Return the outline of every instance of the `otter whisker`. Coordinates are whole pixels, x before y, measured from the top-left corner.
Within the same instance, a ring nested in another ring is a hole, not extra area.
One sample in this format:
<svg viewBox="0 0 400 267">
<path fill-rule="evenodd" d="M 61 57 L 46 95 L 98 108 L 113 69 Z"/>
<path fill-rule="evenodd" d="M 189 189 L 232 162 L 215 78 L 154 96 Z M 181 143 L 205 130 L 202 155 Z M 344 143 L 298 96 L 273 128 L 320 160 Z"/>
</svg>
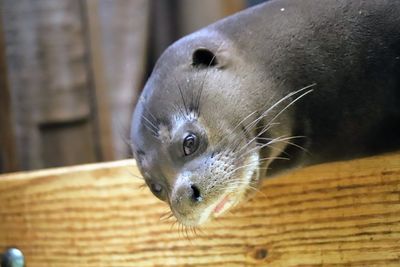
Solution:
<svg viewBox="0 0 400 267">
<path fill-rule="evenodd" d="M 227 173 L 226 175 L 229 176 L 241 169 L 252 166 L 261 162 L 271 160 L 290 160 L 289 158 L 281 157 L 269 157 L 261 159 L 256 161 L 258 162 L 254 162 L 249 164 L 242 165 Z M 257 169 L 261 169 L 263 168 L 259 168 Z"/>
<path fill-rule="evenodd" d="M 185 112 L 185 113 L 188 117 L 189 114 L 189 111 L 184 97 L 182 89 L 180 85 L 176 79 L 175 77 L 174 77 L 176 84 L 180 93 L 181 99 L 184 106 Z"/>
<path fill-rule="evenodd" d="M 276 119 L 285 111 L 291 106 L 295 103 L 300 99 L 306 95 L 312 92 L 314 90 L 308 90 L 293 100 L 283 108 L 282 108 L 280 112 L 273 117 L 257 135 L 255 138 L 256 139 L 261 136 L 270 129 Z M 292 96 L 309 88 L 315 85 L 315 82 L 314 84 L 307 86 L 303 88 L 288 95 L 288 96 Z M 263 115 L 261 115 L 259 119 L 261 119 L 266 116 L 267 113 L 273 109 L 269 108 Z M 277 102 L 278 103 L 286 99 L 286 97 L 283 98 L 283 99 Z M 275 104 L 272 108 L 277 105 Z"/>
<path fill-rule="evenodd" d="M 189 226 L 189 232 L 193 235 L 194 235 L 194 231 L 192 226 Z"/>
<path fill-rule="evenodd" d="M 159 130 L 158 124 L 158 120 L 152 113 L 146 105 L 143 105 L 143 106 L 145 110 L 146 111 L 144 111 L 142 116 L 147 119 L 148 122 L 153 126 L 157 133 Z M 144 114 L 145 114 L 145 113 L 149 115 L 150 115 L 151 119 L 146 117 Z"/>
<path fill-rule="evenodd" d="M 238 151 L 238 153 L 241 153 L 242 150 L 246 148 L 259 138 L 259 135 L 257 135 L 254 137 L 242 146 Z M 264 130 L 266 131 L 271 128 L 272 128 L 273 125 L 268 125 L 270 126 L 266 127 L 267 129 Z M 235 147 L 235 151 L 237 148 L 238 147 Z"/>
<path fill-rule="evenodd" d="M 177 226 L 178 222 L 179 223 L 177 218 L 176 217 L 172 217 L 176 220 L 172 222 L 170 227 L 170 231 L 172 231 L 175 226 Z M 179 230 L 178 231 L 179 233 Z"/>
<path fill-rule="evenodd" d="M 178 234 L 181 235 L 179 236 L 184 238 L 183 227 L 184 227 L 182 223 L 179 221 L 178 222 Z"/>
<path fill-rule="evenodd" d="M 284 135 L 280 137 L 283 138 L 288 138 L 293 139 L 306 138 L 306 136 L 298 136 L 300 135 L 294 136 L 288 136 Z M 274 138 L 263 137 L 259 137 L 258 139 L 263 140 L 274 140 Z"/>
<path fill-rule="evenodd" d="M 239 121 L 236 125 L 230 132 L 230 133 L 224 136 L 217 142 L 216 147 L 219 147 L 217 146 L 228 137 L 234 134 L 234 133 L 238 128 L 240 126 L 248 119 L 255 114 L 261 110 L 259 109 L 257 109 L 252 112 L 249 113 L 246 117 Z M 248 130 L 243 125 L 244 131 L 246 131 L 248 134 Z M 246 138 L 244 137 L 241 138 L 238 143 L 240 144 L 240 140 L 241 141 Z M 256 119 L 249 123 L 250 124 L 254 122 L 258 117 Z M 265 107 L 270 103 L 268 103 L 263 106 Z M 274 93 L 274 97 L 275 95 L 277 93 Z M 235 144 L 234 141 L 233 144 Z M 233 146 L 232 144 L 231 148 Z"/>
<path fill-rule="evenodd" d="M 179 233 L 181 234 L 182 238 L 185 238 L 184 230 L 185 226 L 181 223 L 179 221 Z"/>
<path fill-rule="evenodd" d="M 217 147 L 217 146 L 229 136 L 234 133 L 235 130 L 237 130 L 237 128 L 249 118 L 254 115 L 254 114 L 258 112 L 258 110 L 256 110 L 254 111 L 249 114 L 236 125 L 231 131 L 228 135 L 224 135 L 216 144 L 215 146 Z"/>
<path fill-rule="evenodd" d="M 312 90 L 308 90 L 310 91 L 307 91 L 298 97 L 296 98 L 292 101 L 283 109 L 274 117 L 273 117 L 267 125 L 267 126 L 280 116 L 282 113 L 295 103 L 306 95 L 314 91 Z M 262 131 L 260 135 L 265 132 L 266 131 Z"/>
<path fill-rule="evenodd" d="M 257 166 L 259 162 L 259 160 L 255 161 L 254 161 L 248 164 L 244 164 L 237 167 L 227 173 L 226 175 L 229 176 L 236 172 L 236 171 L 247 167 L 254 166 L 256 165 Z"/>
<path fill-rule="evenodd" d="M 142 190 L 147 187 L 147 184 L 145 183 L 141 184 L 138 186 L 139 191 L 140 190 Z"/>
<path fill-rule="evenodd" d="M 238 158 L 239 159 L 245 156 L 250 153 L 254 152 L 255 150 L 259 150 L 263 148 L 268 147 L 272 144 L 278 143 L 283 141 L 284 142 L 288 140 L 297 139 L 295 138 L 300 138 L 299 136 L 287 137 L 283 136 L 281 137 L 275 138 L 268 142 L 259 146 L 257 146 L 253 148 L 242 153 Z"/>
<path fill-rule="evenodd" d="M 245 127 L 253 127 L 258 124 L 259 121 L 263 118 L 271 111 L 280 104 L 291 97 L 308 89 L 316 85 L 316 83 L 313 83 L 313 84 L 306 86 L 296 91 L 290 93 L 285 96 L 279 100 L 265 111 L 258 117 L 260 118 L 258 118 L 248 125 Z M 297 97 L 296 99 L 292 101 L 275 116 L 276 117 L 277 117 L 285 110 L 289 107 L 295 102 L 297 101 Z M 306 94 L 310 93 L 312 90 L 312 89 L 303 94 L 299 97 L 298 96 L 299 99 L 305 95 Z M 275 119 L 274 117 L 273 121 Z M 273 120 L 269 121 L 272 122 L 272 121 Z"/>
<path fill-rule="evenodd" d="M 185 236 L 186 234 L 186 239 L 189 240 L 188 229 L 188 227 L 184 226 Z"/>
<path fill-rule="evenodd" d="M 281 159 L 285 159 L 287 158 L 271 157 L 266 157 L 261 159 L 260 159 L 256 161 L 252 162 L 248 164 L 244 164 L 237 167 L 227 173 L 226 172 L 226 176 L 230 176 L 239 170 L 244 168 L 256 165 L 257 168 L 258 163 L 269 160 Z"/>
<path fill-rule="evenodd" d="M 151 132 L 153 136 L 158 137 L 158 133 L 156 132 L 144 122 L 143 121 L 143 125 Z"/>
<path fill-rule="evenodd" d="M 254 143 L 258 138 L 258 135 L 253 138 L 247 141 L 245 136 L 241 136 L 241 139 L 237 139 L 239 140 L 235 143 L 234 143 L 229 147 L 227 148 L 234 152 L 240 154 L 242 150 L 243 150 Z M 242 147 L 239 148 L 239 146 L 244 139 L 245 142 Z M 274 123 L 270 125 L 269 128 L 270 128 L 279 123 Z"/>
<path fill-rule="evenodd" d="M 158 127 L 149 119 L 143 114 L 142 117 L 151 127 L 154 127 L 152 128 L 156 131 L 158 131 Z"/>
<path fill-rule="evenodd" d="M 166 221 L 171 218 L 173 217 L 173 213 L 170 211 L 168 211 L 162 214 L 161 215 L 159 219 L 161 220 L 159 221 Z"/>
<path fill-rule="evenodd" d="M 240 159 L 249 154 L 255 151 L 257 151 L 270 145 L 276 143 L 276 140 L 281 138 L 282 137 L 277 137 L 266 143 L 259 146 L 256 146 L 248 150 L 243 151 L 243 149 L 240 149 L 238 152 L 238 154 L 241 154 L 238 157 L 238 159 Z M 247 147 L 256 140 L 258 139 L 252 139 L 249 143 L 244 146 L 245 149 Z"/>
<path fill-rule="evenodd" d="M 196 237 L 198 236 L 196 229 L 196 228 L 197 227 L 194 226 L 190 227 L 190 228 L 193 236 Z"/>
<path fill-rule="evenodd" d="M 188 227 L 183 224 L 178 220 L 177 220 L 172 224 L 171 228 L 171 230 L 174 225 L 177 225 L 177 229 L 178 233 L 179 236 L 184 238 L 188 240 L 189 241 L 191 241 L 188 234 Z"/>
<path fill-rule="evenodd" d="M 226 188 L 229 193 L 229 189 L 230 190 L 233 192 L 237 191 L 239 189 L 236 187 L 243 186 L 244 184 L 245 188 L 244 188 L 245 190 L 249 189 L 264 196 L 265 197 L 267 197 L 267 195 L 263 192 L 257 188 L 248 184 L 244 182 L 240 182 L 240 181 L 237 183 L 235 183 L 229 184 L 233 186 L 229 186 Z"/>
<path fill-rule="evenodd" d="M 288 104 L 269 121 L 265 126 L 257 135 L 257 137 L 261 137 L 263 134 L 269 130 L 272 123 L 285 111 L 291 106 L 306 95 L 312 92 L 314 90 L 309 90 L 297 97 Z M 314 83 L 313 85 L 311 85 L 300 90 L 302 90 L 303 91 L 305 89 L 315 85 Z"/>
<path fill-rule="evenodd" d="M 184 110 L 183 112 L 181 105 L 179 103 L 175 103 L 173 107 L 173 108 L 175 111 L 175 113 L 180 113 L 181 117 L 184 118 L 188 117 L 188 116 Z"/>
<path fill-rule="evenodd" d="M 270 149 L 274 151 L 276 151 L 280 154 L 282 154 L 288 157 L 292 156 L 291 155 L 285 151 L 284 152 L 284 148 L 278 148 L 274 145 L 276 144 L 271 144 L 267 147 Z M 257 143 L 257 147 L 258 146 L 264 145 L 261 143 Z"/>
<path fill-rule="evenodd" d="M 142 116 L 143 120 L 144 118 L 143 125 L 156 137 L 158 137 L 158 131 L 159 131 L 157 127 L 147 118 L 146 118 L 144 114 Z"/>
<path fill-rule="evenodd" d="M 199 231 L 199 235 L 205 235 L 205 233 L 201 227 L 199 226 L 197 226 L 196 229 L 196 231 Z"/>
<path fill-rule="evenodd" d="M 157 118 L 152 114 L 146 105 L 143 105 L 143 107 L 144 107 L 147 114 L 149 114 L 154 121 L 157 122 Z M 141 100 L 142 102 L 142 97 Z"/>
<path fill-rule="evenodd" d="M 309 85 L 302 88 L 296 91 L 290 93 L 282 98 L 269 108 L 265 111 L 257 118 L 256 119 L 245 126 L 245 130 L 248 131 L 256 126 L 261 120 L 262 119 L 266 117 L 269 113 L 271 111 L 281 103 L 291 97 L 311 87 L 316 85 L 315 83 L 310 85 Z M 286 110 L 296 102 L 303 97 L 309 93 L 313 91 L 314 90 L 309 90 L 304 93 L 298 97 L 293 100 L 288 104 L 270 120 L 268 124 L 251 140 L 247 143 L 246 147 L 247 146 L 267 131 L 274 125 L 274 121 L 277 118 Z M 237 143 L 238 145 L 243 140 L 239 139 Z M 237 147 L 237 144 L 234 149 L 234 151 Z"/>
<path fill-rule="evenodd" d="M 170 213 L 169 215 L 165 217 L 165 221 L 169 221 L 170 219 L 174 218 L 174 214 Z"/>
<path fill-rule="evenodd" d="M 191 231 L 191 226 L 186 226 L 186 225 L 184 226 L 186 237 L 186 239 L 191 243 L 193 242 L 191 242 L 192 240 L 192 236 L 190 235 Z"/>
<path fill-rule="evenodd" d="M 261 125 L 256 127 L 253 129 L 257 131 L 261 131 L 266 127 L 265 125 Z M 270 124 L 272 125 L 270 126 L 274 126 L 282 124 L 279 122 L 274 122 Z M 269 125 L 268 127 L 270 127 Z"/>
<path fill-rule="evenodd" d="M 307 149 L 299 145 L 292 142 L 282 140 L 279 142 L 282 142 L 295 147 L 305 152 L 306 153 L 310 153 Z"/>
<path fill-rule="evenodd" d="M 141 176 L 139 176 L 133 173 L 128 169 L 124 170 L 131 176 L 138 179 L 143 180 L 143 177 Z"/>
<path fill-rule="evenodd" d="M 289 158 L 279 157 L 265 157 L 260 159 L 256 162 L 250 163 L 252 164 L 242 165 L 227 173 L 226 176 L 233 176 L 235 172 L 236 172 L 240 169 L 251 166 L 253 166 L 258 163 L 271 160 L 290 160 Z M 266 167 L 264 167 L 254 166 L 256 167 L 255 170 L 267 170 L 270 168 Z"/>
<path fill-rule="evenodd" d="M 131 147 L 133 143 L 132 142 L 130 138 L 131 137 L 128 137 L 123 133 L 120 131 L 118 131 L 119 135 L 125 144 L 126 145 L 130 147 Z M 127 129 L 123 130 L 126 131 L 126 130 Z M 121 126 L 120 128 L 122 128 Z"/>
</svg>

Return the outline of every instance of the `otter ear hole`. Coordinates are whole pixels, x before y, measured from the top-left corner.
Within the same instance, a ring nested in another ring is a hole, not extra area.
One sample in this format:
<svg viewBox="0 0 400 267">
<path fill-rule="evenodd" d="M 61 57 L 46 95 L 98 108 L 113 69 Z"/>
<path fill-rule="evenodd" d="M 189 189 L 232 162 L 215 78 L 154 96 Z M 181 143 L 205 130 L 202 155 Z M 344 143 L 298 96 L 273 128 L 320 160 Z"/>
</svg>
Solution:
<svg viewBox="0 0 400 267">
<path fill-rule="evenodd" d="M 212 67 L 217 65 L 218 63 L 216 56 L 213 52 L 205 48 L 199 48 L 193 52 L 192 59 L 192 65 L 198 67 Z"/>
</svg>

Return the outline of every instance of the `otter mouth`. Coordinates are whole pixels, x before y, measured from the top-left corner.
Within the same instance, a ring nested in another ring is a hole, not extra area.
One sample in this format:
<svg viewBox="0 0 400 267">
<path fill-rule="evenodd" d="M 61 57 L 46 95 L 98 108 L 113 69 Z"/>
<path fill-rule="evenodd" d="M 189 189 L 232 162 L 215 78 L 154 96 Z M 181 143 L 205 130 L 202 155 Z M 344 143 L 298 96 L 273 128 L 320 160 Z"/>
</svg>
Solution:
<svg viewBox="0 0 400 267">
<path fill-rule="evenodd" d="M 234 198 L 232 194 L 233 193 L 228 193 L 224 195 L 223 195 L 222 199 L 218 201 L 217 200 L 217 204 L 213 209 L 212 213 L 213 217 L 217 217 L 222 214 L 232 206 L 235 202 Z"/>
<path fill-rule="evenodd" d="M 243 201 L 243 199 L 247 198 L 255 191 L 250 189 L 255 187 L 252 186 L 257 186 L 259 179 L 259 175 L 256 168 L 249 170 L 244 174 L 241 180 L 240 186 L 237 187 L 234 192 L 230 191 L 226 192 L 212 205 L 208 208 L 204 210 L 204 213 L 209 215 L 202 217 L 210 217 L 217 218 L 235 206 L 239 203 Z M 200 221 L 205 221 L 204 219 Z"/>
<path fill-rule="evenodd" d="M 250 190 L 252 189 L 254 184 L 258 183 L 258 175 L 257 173 L 254 169 L 250 179 L 245 183 L 239 187 L 237 188 L 237 192 L 230 192 L 223 194 L 223 196 L 215 203 L 217 203 L 214 207 L 212 213 L 213 217 L 218 217 L 230 209 L 235 206 L 244 199 L 249 197 L 254 190 Z"/>
<path fill-rule="evenodd" d="M 211 195 L 205 195 L 204 200 L 188 204 L 184 213 L 182 213 L 172 202 L 170 205 L 173 212 L 178 221 L 184 225 L 189 226 L 199 226 L 208 222 L 214 218 L 220 217 L 223 214 L 234 207 L 255 192 L 259 181 L 259 157 L 258 153 L 253 153 L 250 157 L 238 167 L 233 168 L 241 168 L 240 166 L 245 166 L 234 176 L 229 176 L 225 177 L 225 183 L 219 184 L 219 188 L 208 192 Z M 175 203 L 179 206 L 179 201 Z"/>
</svg>

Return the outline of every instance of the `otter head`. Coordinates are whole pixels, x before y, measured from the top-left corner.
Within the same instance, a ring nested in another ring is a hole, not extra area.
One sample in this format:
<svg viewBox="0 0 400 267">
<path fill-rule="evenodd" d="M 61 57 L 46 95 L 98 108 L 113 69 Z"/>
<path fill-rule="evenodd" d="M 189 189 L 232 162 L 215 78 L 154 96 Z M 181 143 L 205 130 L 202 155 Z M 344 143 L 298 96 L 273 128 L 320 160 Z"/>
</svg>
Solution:
<svg viewBox="0 0 400 267">
<path fill-rule="evenodd" d="M 134 112 L 131 135 L 133 152 L 145 181 L 154 195 L 169 204 L 174 215 L 183 224 L 189 226 L 199 225 L 214 217 L 218 216 L 238 203 L 257 185 L 260 177 L 260 168 L 268 164 L 268 159 L 278 155 L 279 149 L 262 152 L 260 144 L 272 139 L 269 127 L 259 127 L 267 116 L 263 116 L 259 106 L 265 106 L 266 100 L 261 101 L 258 86 L 266 86 L 267 81 L 259 81 L 260 77 L 256 69 L 251 69 L 231 43 L 217 34 L 200 32 L 187 37 L 170 46 L 160 58 L 147 82 Z M 244 63 L 248 71 L 243 73 Z"/>
</svg>

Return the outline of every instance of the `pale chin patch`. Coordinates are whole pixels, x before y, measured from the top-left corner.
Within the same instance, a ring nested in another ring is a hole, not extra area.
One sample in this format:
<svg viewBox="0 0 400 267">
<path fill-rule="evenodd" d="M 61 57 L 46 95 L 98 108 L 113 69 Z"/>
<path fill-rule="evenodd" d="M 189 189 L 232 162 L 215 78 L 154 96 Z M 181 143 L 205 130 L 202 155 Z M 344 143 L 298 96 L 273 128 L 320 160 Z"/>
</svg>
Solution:
<svg viewBox="0 0 400 267">
<path fill-rule="evenodd" d="M 251 182 L 252 177 L 256 171 L 258 173 L 259 161 L 259 156 L 257 152 L 254 152 L 244 164 L 249 166 L 245 170 L 242 177 L 241 183 L 235 191 L 231 190 L 226 192 L 214 203 L 208 207 L 204 209 L 199 218 L 198 224 L 200 225 L 205 223 L 212 217 L 216 218 L 223 214 L 230 209 L 238 204 L 242 199 L 247 189 L 247 187 Z"/>
</svg>

